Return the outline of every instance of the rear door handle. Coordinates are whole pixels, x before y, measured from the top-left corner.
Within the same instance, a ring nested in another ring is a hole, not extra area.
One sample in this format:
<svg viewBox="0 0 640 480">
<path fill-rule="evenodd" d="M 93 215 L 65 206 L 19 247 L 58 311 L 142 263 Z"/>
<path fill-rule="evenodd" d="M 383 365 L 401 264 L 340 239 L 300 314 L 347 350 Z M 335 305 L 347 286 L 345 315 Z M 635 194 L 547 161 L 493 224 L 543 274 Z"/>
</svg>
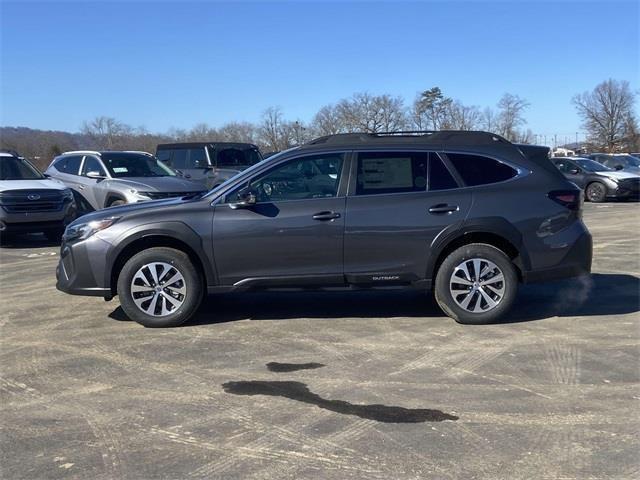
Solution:
<svg viewBox="0 0 640 480">
<path fill-rule="evenodd" d="M 340 218 L 341 217 L 340 213 L 329 211 L 325 211 L 314 214 L 312 218 L 315 220 L 322 221 L 328 221 Z"/>
<path fill-rule="evenodd" d="M 437 204 L 429 208 L 429 213 L 434 214 L 449 214 L 455 212 L 459 210 L 459 207 L 456 205 L 441 204 Z"/>
</svg>

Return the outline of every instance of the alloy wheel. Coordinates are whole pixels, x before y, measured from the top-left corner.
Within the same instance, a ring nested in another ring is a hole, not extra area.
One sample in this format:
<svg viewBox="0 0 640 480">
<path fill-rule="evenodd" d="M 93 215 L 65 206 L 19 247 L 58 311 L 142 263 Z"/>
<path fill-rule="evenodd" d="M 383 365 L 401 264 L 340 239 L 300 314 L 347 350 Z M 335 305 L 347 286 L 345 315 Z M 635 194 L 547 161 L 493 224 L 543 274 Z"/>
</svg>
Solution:
<svg viewBox="0 0 640 480">
<path fill-rule="evenodd" d="M 477 313 L 487 312 L 497 307 L 505 294 L 505 278 L 503 273 L 495 263 L 483 258 L 474 258 L 463 261 L 455 268 L 450 278 L 449 289 L 452 297 L 457 305 L 468 312 Z"/>
<path fill-rule="evenodd" d="M 175 312 L 183 305 L 186 294 L 186 285 L 182 273 L 172 265 L 164 262 L 153 262 L 142 266 L 134 275 L 130 287 L 131 295 L 134 302 L 141 311 L 150 316 L 161 317 L 169 315 Z"/>
</svg>

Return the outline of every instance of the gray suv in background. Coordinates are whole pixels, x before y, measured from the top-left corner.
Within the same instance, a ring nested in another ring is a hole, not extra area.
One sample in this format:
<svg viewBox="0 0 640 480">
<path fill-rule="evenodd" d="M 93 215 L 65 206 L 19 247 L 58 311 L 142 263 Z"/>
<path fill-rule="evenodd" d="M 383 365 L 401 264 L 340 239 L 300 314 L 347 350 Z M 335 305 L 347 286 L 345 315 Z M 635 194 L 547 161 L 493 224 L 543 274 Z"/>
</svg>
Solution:
<svg viewBox="0 0 640 480">
<path fill-rule="evenodd" d="M 161 161 L 172 168 L 178 170 L 187 178 L 200 183 L 208 189 L 215 187 L 249 167 L 261 161 L 263 158 L 257 146 L 245 143 L 213 142 L 197 142 L 193 143 L 183 143 L 161 144 L 157 146 L 156 156 Z"/>
<path fill-rule="evenodd" d="M 146 152 L 120 151 L 74 151 L 65 153 L 55 158 L 46 171 L 46 175 L 59 180 L 72 189 L 82 210 L 98 210 L 103 208 L 144 201 L 191 195 L 195 193 L 202 193 L 204 189 L 202 185 L 180 177 L 175 171 L 161 163 L 152 155 Z"/>
<path fill-rule="evenodd" d="M 483 132 L 440 131 L 417 134 L 347 134 L 322 137 L 294 149 L 287 150 L 253 166 L 205 195 L 125 206 L 87 215 L 71 224 L 65 232 L 57 274 L 57 288 L 70 294 L 103 296 L 107 300 L 118 294 L 124 312 L 132 319 L 149 327 L 176 326 L 188 320 L 197 310 L 205 293 L 260 289 L 411 288 L 434 291 L 436 301 L 448 315 L 460 323 L 483 324 L 503 317 L 515 301 L 518 284 L 588 274 L 591 267 L 592 239 L 581 219 L 582 192 L 565 178 L 548 159 L 548 148 L 515 145 L 499 136 Z"/>
</svg>

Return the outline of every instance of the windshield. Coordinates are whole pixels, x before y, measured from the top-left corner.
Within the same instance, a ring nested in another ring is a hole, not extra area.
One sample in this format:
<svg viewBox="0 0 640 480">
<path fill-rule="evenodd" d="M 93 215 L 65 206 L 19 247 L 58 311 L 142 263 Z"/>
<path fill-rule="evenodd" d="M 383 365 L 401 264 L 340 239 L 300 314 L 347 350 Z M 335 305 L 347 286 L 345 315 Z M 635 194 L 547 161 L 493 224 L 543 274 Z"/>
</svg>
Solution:
<svg viewBox="0 0 640 480">
<path fill-rule="evenodd" d="M 130 153 L 121 152 L 117 153 L 102 153 L 102 159 L 111 176 L 115 178 L 140 177 L 153 177 L 176 176 L 176 174 L 172 169 L 158 161 L 156 157 L 139 153 Z"/>
<path fill-rule="evenodd" d="M 44 175 L 40 173 L 37 169 L 26 160 L 22 158 L 12 157 L 6 157 L 0 157 L 0 180 L 34 180 L 45 179 Z"/>
<path fill-rule="evenodd" d="M 619 163 L 628 167 L 630 166 L 639 167 L 640 167 L 640 159 L 635 157 L 636 156 L 628 155 L 616 155 L 613 160 L 623 160 Z"/>
<path fill-rule="evenodd" d="M 234 182 L 239 178 L 247 178 L 251 176 L 257 170 L 262 167 L 262 162 L 265 162 L 267 160 L 262 160 L 247 169 L 214 188 L 207 193 L 206 196 L 210 196 L 214 192 L 216 192 L 226 187 L 228 183 Z M 300 147 L 293 147 L 282 151 L 268 158 L 269 163 L 275 161 L 287 153 L 295 150 Z"/>
<path fill-rule="evenodd" d="M 593 160 L 583 159 L 576 159 L 575 162 L 583 169 L 589 172 L 611 171 L 614 170 L 601 164 Z"/>
</svg>

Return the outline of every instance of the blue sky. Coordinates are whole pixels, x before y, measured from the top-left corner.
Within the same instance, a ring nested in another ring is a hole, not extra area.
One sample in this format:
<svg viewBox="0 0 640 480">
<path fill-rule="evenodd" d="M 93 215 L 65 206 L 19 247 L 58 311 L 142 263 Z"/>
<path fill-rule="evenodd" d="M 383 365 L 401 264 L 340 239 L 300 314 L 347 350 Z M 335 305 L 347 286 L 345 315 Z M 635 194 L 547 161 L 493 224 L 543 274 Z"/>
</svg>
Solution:
<svg viewBox="0 0 640 480">
<path fill-rule="evenodd" d="M 536 134 L 576 136 L 580 122 L 570 102 L 572 95 L 590 89 L 607 78 L 627 80 L 639 90 L 640 12 L 638 1 L 488 2 L 484 1 L 380 2 L 181 2 L 159 1 L 127 2 L 13 2 L 1 0 L 1 35 L 2 103 L 0 125 L 78 131 L 83 121 L 103 114 L 152 131 L 165 131 L 171 127 L 188 128 L 202 121 L 214 126 L 233 120 L 257 121 L 264 108 L 280 105 L 287 118 L 308 121 L 321 106 L 362 91 L 400 95 L 410 104 L 419 91 L 438 85 L 445 94 L 472 105 L 494 106 L 502 94 L 509 91 L 527 99 L 531 105 L 527 113 L 528 125 Z"/>
</svg>

